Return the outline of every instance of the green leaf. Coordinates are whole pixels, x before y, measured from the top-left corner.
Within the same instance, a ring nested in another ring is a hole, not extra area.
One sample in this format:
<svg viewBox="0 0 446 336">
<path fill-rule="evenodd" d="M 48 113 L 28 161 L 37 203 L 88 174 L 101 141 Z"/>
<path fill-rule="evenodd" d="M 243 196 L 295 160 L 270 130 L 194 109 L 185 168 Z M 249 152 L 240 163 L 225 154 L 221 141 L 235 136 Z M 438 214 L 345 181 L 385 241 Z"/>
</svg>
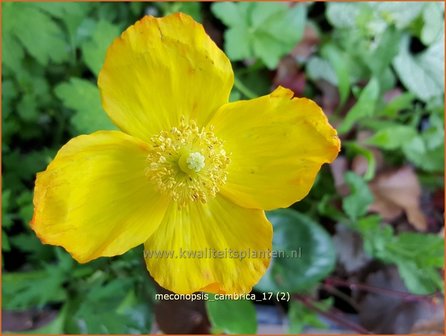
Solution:
<svg viewBox="0 0 446 336">
<path fill-rule="evenodd" d="M 395 56 L 398 54 L 401 37 L 401 32 L 392 27 L 390 27 L 380 36 L 378 45 L 375 50 L 371 53 L 367 53 L 366 63 L 372 71 L 373 75 L 380 76 L 391 63 Z"/>
<path fill-rule="evenodd" d="M 339 92 L 340 98 L 340 105 L 344 104 L 348 97 L 350 90 L 350 69 L 349 64 L 347 60 L 343 54 L 337 47 L 332 44 L 327 44 L 322 48 L 321 52 L 324 58 L 329 61 L 336 74 Z"/>
<path fill-rule="evenodd" d="M 83 58 L 86 64 L 92 72 L 97 76 L 103 64 L 105 57 L 107 49 L 113 40 L 119 35 L 120 31 L 120 27 L 111 23 L 107 21 L 101 20 L 96 25 L 94 29 L 90 39 L 82 43 L 81 50 L 82 50 Z"/>
<path fill-rule="evenodd" d="M 228 26 L 228 28 L 225 33 L 225 49 L 230 59 L 236 61 L 246 59 L 254 56 L 259 58 L 270 69 L 274 69 L 277 65 L 282 57 L 291 51 L 296 44 L 302 37 L 306 20 L 306 7 L 301 4 L 290 7 L 286 4 L 280 3 L 232 3 L 224 2 L 212 4 L 212 11 L 218 18 Z"/>
<path fill-rule="evenodd" d="M 423 12 L 423 22 L 424 22 L 420 37 L 422 42 L 426 45 L 429 45 L 439 40 L 444 39 L 444 4 L 431 2 L 425 5 Z"/>
<path fill-rule="evenodd" d="M 145 334 L 150 332 L 150 313 L 147 308 L 147 303 L 142 306 L 143 300 L 139 301 L 134 292 L 135 283 L 133 278 L 118 278 L 106 283 L 106 278 L 98 273 L 92 276 L 94 280 L 89 284 L 85 290 L 85 294 L 77 298 L 79 305 L 70 320 L 68 327 L 70 333 L 97 334 L 117 334 L 115 333 L 127 334 L 132 333 Z"/>
<path fill-rule="evenodd" d="M 393 99 L 382 109 L 378 110 L 378 115 L 386 116 L 387 117 L 392 118 L 392 119 L 397 117 L 399 112 L 405 110 L 406 110 L 412 107 L 413 100 L 415 99 L 415 95 L 409 92 L 404 92 L 404 93 L 398 96 Z"/>
<path fill-rule="evenodd" d="M 365 249 L 368 254 L 387 263 L 396 265 L 403 280 L 406 286 L 410 292 L 421 295 L 430 294 L 439 289 L 443 291 L 443 282 L 440 271 L 444 265 L 444 241 L 442 237 L 431 234 L 406 232 L 396 236 L 393 232 L 392 227 L 388 225 L 381 225 L 381 219 L 377 216 L 369 216 L 360 220 L 356 228 L 361 234 L 364 241 Z"/>
<path fill-rule="evenodd" d="M 64 104 L 68 108 L 73 109 L 75 113 L 71 120 L 72 123 L 78 133 L 90 133 L 99 130 L 115 129 L 115 127 L 102 109 L 98 87 L 86 80 L 77 78 L 73 78 L 69 81 L 58 85 L 55 90 L 56 95 Z"/>
<path fill-rule="evenodd" d="M 371 2 L 367 4 L 371 7 L 371 8 L 377 15 L 388 23 L 393 24 L 399 29 L 403 29 L 409 26 L 421 13 L 423 9 L 424 4 L 420 2 L 404 3 L 400 2 Z"/>
<path fill-rule="evenodd" d="M 17 111 L 20 116 L 24 121 L 31 122 L 36 120 L 39 114 L 36 98 L 34 95 L 27 94 L 22 97 L 20 101 L 17 105 Z"/>
<path fill-rule="evenodd" d="M 289 307 L 288 315 L 289 323 L 289 327 L 288 332 L 291 334 L 302 334 L 305 327 L 311 327 L 321 329 L 327 329 L 327 324 L 322 321 L 316 312 L 314 312 L 298 301 L 291 301 Z M 324 307 L 324 311 L 328 309 L 328 307 Z M 329 301 L 330 305 L 333 303 Z M 326 302 L 322 302 L 323 304 Z"/>
<path fill-rule="evenodd" d="M 367 213 L 368 206 L 373 202 L 373 197 L 369 189 L 367 184 L 361 177 L 350 171 L 345 174 L 345 180 L 350 189 L 350 194 L 343 199 L 343 208 L 345 212 L 352 222 L 356 222 L 359 218 Z"/>
<path fill-rule="evenodd" d="M 383 149 L 392 150 L 399 149 L 403 147 L 406 143 L 411 141 L 415 137 L 417 136 L 417 131 L 413 127 L 397 124 L 395 123 L 394 125 L 384 129 L 379 130 L 371 137 L 367 141 L 368 145 L 373 145 Z"/>
<path fill-rule="evenodd" d="M 11 206 L 11 190 L 2 190 L 2 228 L 9 228 L 13 225 L 12 216 L 10 212 Z"/>
<path fill-rule="evenodd" d="M 218 333 L 233 334 L 255 334 L 257 329 L 256 313 L 254 305 L 251 301 L 243 300 L 208 300 L 206 303 L 206 307 L 213 330 Z"/>
<path fill-rule="evenodd" d="M 24 50 L 20 43 L 17 40 L 12 33 L 4 30 L 2 33 L 3 40 L 2 42 L 3 46 L 2 51 L 2 56 L 3 64 L 7 67 L 12 71 L 16 71 L 21 68 L 21 64 L 23 59 L 25 55 Z M 7 20 L 4 14 L 3 20 Z"/>
<path fill-rule="evenodd" d="M 330 237 L 324 229 L 317 223 L 307 216 L 290 209 L 283 209 L 270 212 L 266 215 L 274 226 L 273 249 L 275 254 L 267 271 L 256 287 L 259 291 L 283 291 L 296 292 L 308 290 L 314 286 L 321 280 L 325 278 L 334 268 L 335 260 L 334 248 Z"/>
<path fill-rule="evenodd" d="M 439 289 L 443 292 L 443 280 L 440 274 L 440 269 L 429 268 L 419 264 L 414 263 L 409 260 L 399 261 L 396 262 L 400 275 L 409 291 L 412 293 L 420 295 L 426 295 L 433 294 Z"/>
<path fill-rule="evenodd" d="M 436 172 L 444 172 L 444 127 L 443 129 L 444 120 L 433 113 L 430 117 L 430 126 L 420 134 L 407 141 L 402 147 L 403 151 L 407 158 L 417 166 L 427 171 Z"/>
<path fill-rule="evenodd" d="M 243 27 L 239 26 L 235 26 L 226 30 L 224 34 L 225 36 L 225 49 L 227 54 L 230 59 L 235 60 L 240 60 L 246 58 L 251 58 L 253 55 L 252 46 L 246 41 L 250 41 L 251 37 L 247 29 Z"/>
<path fill-rule="evenodd" d="M 250 4 L 239 4 L 232 2 L 220 2 L 212 4 L 211 9 L 214 15 L 218 18 L 227 26 L 232 27 L 240 25 L 244 25 L 247 21 L 247 7 Z"/>
<path fill-rule="evenodd" d="M 377 215 L 371 215 L 359 219 L 355 226 L 352 227 L 359 231 L 363 239 L 364 243 L 364 248 L 367 254 L 380 259 L 385 260 L 388 254 L 387 249 L 388 244 L 393 240 L 393 230 L 391 226 L 387 225 L 381 225 L 381 218 Z"/>
<path fill-rule="evenodd" d="M 380 90 L 378 82 L 376 78 L 372 78 L 367 85 L 361 92 L 358 100 L 351 110 L 350 110 L 341 124 L 337 130 L 342 134 L 347 132 L 353 127 L 354 123 L 366 117 L 370 117 L 374 114 L 377 101 L 379 96 Z"/>
<path fill-rule="evenodd" d="M 10 250 L 10 245 L 7 233 L 2 229 L 2 251 L 9 252 Z"/>
<path fill-rule="evenodd" d="M 316 80 L 322 79 L 336 86 L 337 86 L 338 82 L 337 76 L 333 68 L 330 63 L 326 60 L 316 56 L 312 56 L 308 61 L 306 65 L 306 72 L 309 78 L 315 81 Z"/>
<path fill-rule="evenodd" d="M 30 190 L 25 190 L 18 196 L 16 201 L 19 208 L 18 214 L 23 223 L 27 224 L 31 221 L 34 209 L 33 202 L 33 194 Z"/>
<path fill-rule="evenodd" d="M 375 2 L 360 3 L 347 3 L 343 2 L 337 3 L 327 3 L 327 9 L 326 13 L 328 21 L 334 26 L 338 28 L 360 28 L 366 33 L 374 35 L 378 35 L 384 32 L 389 25 L 394 25 L 399 29 L 403 29 L 407 27 L 421 14 L 424 4 L 420 3 Z"/>
<path fill-rule="evenodd" d="M 337 2 L 331 2 L 327 4 L 326 15 L 328 20 L 334 27 L 339 28 L 352 28 L 356 26 L 356 20 L 361 11 L 364 6 L 365 5 L 357 3 Z"/>
<path fill-rule="evenodd" d="M 68 47 L 64 40 L 64 35 L 61 29 L 52 18 L 31 3 L 8 3 L 3 5 L 3 15 L 5 28 L 6 32 L 12 33 L 15 37 L 21 43 L 22 47 L 42 65 L 47 65 L 49 61 L 60 63 L 67 59 L 67 54 Z"/>
<path fill-rule="evenodd" d="M 426 101 L 444 94 L 444 41 L 443 39 L 433 44 L 425 51 L 418 55 L 412 55 L 409 51 L 409 38 L 407 35 L 403 40 L 400 46 L 400 52 L 394 60 L 393 65 L 400 79 L 406 88 L 420 99 Z"/>
<path fill-rule="evenodd" d="M 66 298 L 66 294 L 63 288 L 63 284 L 68 274 L 64 274 L 63 270 L 57 266 L 51 265 L 46 265 L 44 270 L 28 272 L 8 273 L 3 273 L 3 307 L 7 309 L 28 309 L 37 306 L 42 306 L 50 302 L 63 302 Z"/>
</svg>

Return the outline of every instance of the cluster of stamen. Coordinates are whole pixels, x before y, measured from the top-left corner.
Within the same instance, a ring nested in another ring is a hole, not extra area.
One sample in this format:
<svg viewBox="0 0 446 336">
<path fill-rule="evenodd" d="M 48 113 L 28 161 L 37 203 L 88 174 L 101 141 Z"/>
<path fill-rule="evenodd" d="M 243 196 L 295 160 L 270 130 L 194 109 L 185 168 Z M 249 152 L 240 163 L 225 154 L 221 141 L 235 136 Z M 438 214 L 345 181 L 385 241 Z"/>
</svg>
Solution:
<svg viewBox="0 0 446 336">
<path fill-rule="evenodd" d="M 226 181 L 227 175 L 226 168 L 230 161 L 229 156 L 224 150 L 223 142 L 214 135 L 212 127 L 200 129 L 194 121 L 187 122 L 182 118 L 179 125 L 168 131 L 163 131 L 150 139 L 151 149 L 147 159 L 148 164 L 145 173 L 148 178 L 154 182 L 160 192 L 167 194 L 182 207 L 192 201 L 199 201 L 203 203 L 212 198 L 219 192 L 220 188 Z"/>
</svg>

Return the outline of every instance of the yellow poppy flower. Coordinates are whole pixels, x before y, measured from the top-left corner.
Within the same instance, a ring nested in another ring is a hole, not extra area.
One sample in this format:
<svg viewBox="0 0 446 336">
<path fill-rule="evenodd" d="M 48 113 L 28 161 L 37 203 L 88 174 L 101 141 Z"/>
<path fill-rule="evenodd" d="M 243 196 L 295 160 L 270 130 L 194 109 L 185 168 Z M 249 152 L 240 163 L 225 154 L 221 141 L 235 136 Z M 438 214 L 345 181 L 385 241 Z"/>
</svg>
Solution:
<svg viewBox="0 0 446 336">
<path fill-rule="evenodd" d="M 147 268 L 153 277 L 161 286 L 178 293 L 201 291 L 225 293 L 247 293 L 257 283 L 269 264 L 269 255 L 259 253 L 271 249 L 273 228 L 265 216 L 264 210 L 287 207 L 304 197 L 309 191 L 322 164 L 332 162 L 339 152 L 340 144 L 336 131 L 330 126 L 322 110 L 313 101 L 303 98 L 294 98 L 290 90 L 280 87 L 270 94 L 256 99 L 227 103 L 233 83 L 233 73 L 230 62 L 204 31 L 203 26 L 185 14 L 174 14 L 163 18 L 145 17 L 130 27 L 110 45 L 98 80 L 103 106 L 109 117 L 123 131 L 102 131 L 76 137 L 63 146 L 45 171 L 37 174 L 34 196 L 34 214 L 31 225 L 42 242 L 63 247 L 81 264 L 99 257 L 119 255 L 144 242 Z M 259 251 L 242 258 L 229 256 L 227 251 Z M 205 250 L 218 251 L 216 256 L 190 255 Z"/>
</svg>

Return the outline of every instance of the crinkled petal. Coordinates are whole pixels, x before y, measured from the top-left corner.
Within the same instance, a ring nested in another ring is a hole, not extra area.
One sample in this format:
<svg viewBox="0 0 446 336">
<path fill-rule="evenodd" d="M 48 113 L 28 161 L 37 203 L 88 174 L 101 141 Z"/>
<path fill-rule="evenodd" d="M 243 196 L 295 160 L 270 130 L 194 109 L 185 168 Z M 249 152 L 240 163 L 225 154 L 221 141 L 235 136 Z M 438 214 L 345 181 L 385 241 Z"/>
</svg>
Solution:
<svg viewBox="0 0 446 336">
<path fill-rule="evenodd" d="M 183 115 L 186 119 L 193 119 L 200 125 L 206 123 L 219 107 L 227 102 L 233 83 L 233 74 L 231 64 L 225 55 L 215 44 L 206 33 L 202 25 L 197 23 L 188 15 L 179 13 L 160 18 L 146 16 L 125 31 L 120 37 L 115 40 L 108 50 L 104 65 L 100 73 L 98 82 L 101 93 L 103 107 L 115 124 L 128 134 L 147 140 L 154 134 L 177 125 Z"/>
<path fill-rule="evenodd" d="M 147 145 L 140 140 L 117 131 L 101 131 L 92 134 L 79 136 L 71 140 L 61 149 L 45 171 L 37 174 L 34 193 L 34 215 L 30 225 L 42 242 L 63 247 L 79 262 L 86 262 L 101 256 L 112 256 L 121 254 L 145 241 L 156 229 L 160 223 L 168 206 L 168 201 L 157 193 L 144 174 L 146 165 Z"/>
<path fill-rule="evenodd" d="M 156 232 L 145 242 L 145 258 L 148 270 L 156 281 L 165 288 L 177 293 L 190 293 L 198 291 L 206 291 L 220 293 L 248 293 L 264 273 L 269 263 L 270 253 L 272 246 L 272 227 L 261 210 L 247 209 L 240 207 L 219 195 L 205 204 L 194 202 L 180 209 L 174 202 L 169 208 L 163 221 Z"/>
<path fill-rule="evenodd" d="M 228 168 L 228 182 L 223 186 L 222 193 L 240 206 L 267 210 L 289 206 L 307 195 L 322 164 L 332 162 L 336 157 L 340 149 L 340 141 L 335 130 L 329 124 L 325 115 L 318 105 L 309 99 L 301 98 L 292 98 L 293 94 L 290 90 L 280 87 L 269 95 L 247 101 L 241 101 L 224 105 L 215 115 L 210 123 L 215 127 L 215 134 L 224 141 L 225 150 L 231 153 L 231 162 Z"/>
</svg>

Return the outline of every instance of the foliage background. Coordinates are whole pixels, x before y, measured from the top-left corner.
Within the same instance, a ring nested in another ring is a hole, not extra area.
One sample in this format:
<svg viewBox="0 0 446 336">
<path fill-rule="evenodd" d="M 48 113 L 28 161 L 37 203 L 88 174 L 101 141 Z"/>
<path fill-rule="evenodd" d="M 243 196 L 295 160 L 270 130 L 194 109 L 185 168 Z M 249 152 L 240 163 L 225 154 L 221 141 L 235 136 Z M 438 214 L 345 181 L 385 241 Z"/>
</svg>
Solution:
<svg viewBox="0 0 446 336">
<path fill-rule="evenodd" d="M 411 331 L 427 318 L 440 314 L 443 286 L 444 136 L 444 6 L 440 3 L 214 3 L 2 3 L 2 255 L 3 327 L 4 331 L 46 333 L 146 333 L 160 328 L 166 332 L 198 332 L 253 333 L 268 325 L 286 326 L 280 330 L 299 333 L 310 328 L 337 328 L 390 333 Z M 296 95 L 316 99 L 338 130 L 343 141 L 343 151 L 335 164 L 323 168 L 309 196 L 289 209 L 268 213 L 275 229 L 274 248 L 282 250 L 304 249 L 300 260 L 276 259 L 254 291 L 260 300 L 265 292 L 290 292 L 292 299 L 278 302 L 274 297 L 254 306 L 252 302 L 194 303 L 154 303 L 156 287 L 149 278 L 143 264 L 141 247 L 122 256 L 79 265 L 61 248 L 42 245 L 27 226 L 32 216 L 32 190 L 36 172 L 43 170 L 60 147 L 73 136 L 114 127 L 102 111 L 96 81 L 108 44 L 128 26 L 145 14 L 164 15 L 177 11 L 186 12 L 203 23 L 209 34 L 226 52 L 232 62 L 237 80 L 230 99 L 245 99 L 268 93 L 278 84 L 291 88 Z M 390 315 L 406 322 L 397 324 L 383 317 Z M 412 316 L 406 308 L 414 304 L 418 313 Z M 389 308 L 389 296 L 395 304 Z"/>
</svg>

